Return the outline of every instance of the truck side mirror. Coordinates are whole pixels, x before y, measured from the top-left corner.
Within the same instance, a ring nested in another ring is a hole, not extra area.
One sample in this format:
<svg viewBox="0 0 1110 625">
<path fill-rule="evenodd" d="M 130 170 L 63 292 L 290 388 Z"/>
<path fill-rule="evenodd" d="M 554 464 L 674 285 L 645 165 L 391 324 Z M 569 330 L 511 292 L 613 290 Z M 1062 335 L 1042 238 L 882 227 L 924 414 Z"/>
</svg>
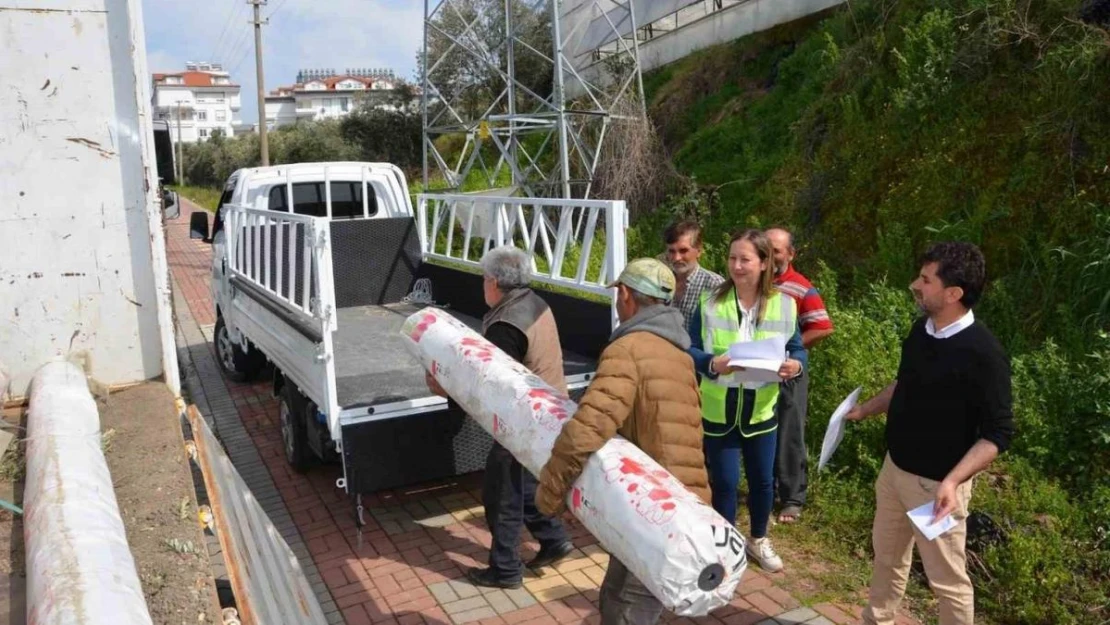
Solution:
<svg viewBox="0 0 1110 625">
<path fill-rule="evenodd" d="M 208 215 L 207 211 L 193 211 L 190 216 L 190 239 L 201 239 L 206 242 L 209 242 L 209 232 Z"/>
</svg>

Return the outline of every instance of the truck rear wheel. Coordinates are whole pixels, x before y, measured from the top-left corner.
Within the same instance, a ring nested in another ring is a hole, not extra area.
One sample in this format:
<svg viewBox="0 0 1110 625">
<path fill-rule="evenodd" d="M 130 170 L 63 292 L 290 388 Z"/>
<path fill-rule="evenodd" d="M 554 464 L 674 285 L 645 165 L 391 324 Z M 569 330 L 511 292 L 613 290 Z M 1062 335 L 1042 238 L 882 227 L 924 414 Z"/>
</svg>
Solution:
<svg viewBox="0 0 1110 625">
<path fill-rule="evenodd" d="M 306 412 L 308 401 L 288 379 L 283 386 L 279 402 L 279 420 L 284 452 L 287 462 L 299 473 L 304 473 L 311 466 L 312 452 L 308 445 L 307 435 Z"/>
<path fill-rule="evenodd" d="M 226 378 L 236 382 L 245 382 L 254 378 L 261 370 L 265 363 L 265 358 L 261 352 L 256 349 L 245 350 L 238 344 L 233 342 L 222 316 L 217 318 L 214 330 L 214 341 L 219 365 Z"/>
</svg>

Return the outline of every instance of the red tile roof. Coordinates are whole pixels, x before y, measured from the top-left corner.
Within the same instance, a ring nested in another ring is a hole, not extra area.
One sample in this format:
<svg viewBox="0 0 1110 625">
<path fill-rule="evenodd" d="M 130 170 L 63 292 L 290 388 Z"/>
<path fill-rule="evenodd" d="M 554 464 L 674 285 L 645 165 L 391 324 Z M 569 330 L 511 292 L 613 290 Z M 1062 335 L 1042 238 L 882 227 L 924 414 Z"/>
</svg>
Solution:
<svg viewBox="0 0 1110 625">
<path fill-rule="evenodd" d="M 238 84 L 214 84 L 212 74 L 200 71 L 187 71 L 178 73 L 156 73 L 152 75 L 156 83 L 162 83 L 167 77 L 177 77 L 182 78 L 182 86 L 191 87 L 238 87 Z"/>
</svg>

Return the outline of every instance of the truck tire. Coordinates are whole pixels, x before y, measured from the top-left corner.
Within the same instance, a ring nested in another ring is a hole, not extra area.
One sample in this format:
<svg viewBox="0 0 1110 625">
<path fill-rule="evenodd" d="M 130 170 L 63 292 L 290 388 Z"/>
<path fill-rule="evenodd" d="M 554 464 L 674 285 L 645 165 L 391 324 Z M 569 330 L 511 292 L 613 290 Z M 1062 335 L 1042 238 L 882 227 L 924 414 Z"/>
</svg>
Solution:
<svg viewBox="0 0 1110 625">
<path fill-rule="evenodd" d="M 307 437 L 306 410 L 308 402 L 307 398 L 297 390 L 294 384 L 287 380 L 283 386 L 279 401 L 279 422 L 285 458 L 292 468 L 299 473 L 305 473 L 310 466 L 313 455 L 308 443 Z"/>
<path fill-rule="evenodd" d="M 214 331 L 214 341 L 216 350 L 217 360 L 224 375 L 229 379 L 236 382 L 245 382 L 254 378 L 261 370 L 265 364 L 265 357 L 258 349 L 245 350 L 233 341 L 221 315 L 216 320 Z"/>
</svg>

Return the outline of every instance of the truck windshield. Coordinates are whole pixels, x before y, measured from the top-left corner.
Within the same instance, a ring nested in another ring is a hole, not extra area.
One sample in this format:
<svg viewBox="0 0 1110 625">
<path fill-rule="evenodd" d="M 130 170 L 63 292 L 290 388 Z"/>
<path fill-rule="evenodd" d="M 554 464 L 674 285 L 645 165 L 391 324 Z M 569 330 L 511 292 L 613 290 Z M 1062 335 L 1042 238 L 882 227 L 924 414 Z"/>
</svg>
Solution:
<svg viewBox="0 0 1110 625">
<path fill-rule="evenodd" d="M 362 198 L 362 181 L 332 181 L 331 185 L 332 203 L 332 219 L 355 219 L 364 217 Z M 293 212 L 297 214 L 318 217 L 327 217 L 327 209 L 324 182 L 293 183 Z M 268 203 L 269 210 L 290 212 L 286 199 L 286 186 L 274 186 L 269 192 Z M 376 196 L 372 185 L 367 184 L 368 196 L 368 213 L 364 216 L 369 217 L 375 215 L 377 211 Z"/>
</svg>

